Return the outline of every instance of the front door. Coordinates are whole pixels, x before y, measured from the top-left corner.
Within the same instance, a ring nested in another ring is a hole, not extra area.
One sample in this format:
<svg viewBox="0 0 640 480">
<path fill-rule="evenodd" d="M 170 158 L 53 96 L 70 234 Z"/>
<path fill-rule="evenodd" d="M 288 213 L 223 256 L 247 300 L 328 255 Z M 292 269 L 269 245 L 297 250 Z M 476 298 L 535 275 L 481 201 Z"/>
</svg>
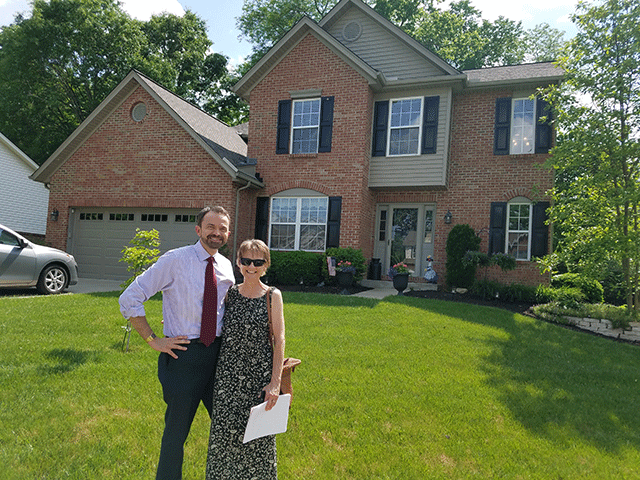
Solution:
<svg viewBox="0 0 640 480">
<path fill-rule="evenodd" d="M 390 204 L 388 205 L 378 205 L 376 243 L 374 256 L 381 259 L 384 273 L 388 272 L 389 267 L 401 262 L 406 264 L 413 272 L 412 276 L 418 277 L 423 275 L 427 265 L 426 258 L 433 255 L 434 249 L 434 224 L 435 206 L 424 204 Z"/>
</svg>

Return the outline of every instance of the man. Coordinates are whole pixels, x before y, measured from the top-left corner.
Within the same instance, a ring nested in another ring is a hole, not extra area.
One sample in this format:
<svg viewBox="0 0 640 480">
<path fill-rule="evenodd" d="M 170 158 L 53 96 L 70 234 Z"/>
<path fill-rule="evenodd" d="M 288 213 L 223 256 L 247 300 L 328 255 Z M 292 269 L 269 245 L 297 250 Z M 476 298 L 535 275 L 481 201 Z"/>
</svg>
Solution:
<svg viewBox="0 0 640 480">
<path fill-rule="evenodd" d="M 195 230 L 199 240 L 196 244 L 168 251 L 130 285 L 120 297 L 120 310 L 150 347 L 160 352 L 158 363 L 158 377 L 163 387 L 163 397 L 166 404 L 165 423 L 156 480 L 178 480 L 182 478 L 182 470 L 184 443 L 201 400 L 211 416 L 213 393 L 213 383 L 219 350 L 225 296 L 229 287 L 235 283 L 232 263 L 217 251 L 227 243 L 231 218 L 223 207 L 205 207 L 198 215 Z M 159 291 L 163 291 L 163 302 L 164 338 L 156 337 L 147 320 L 143 303 Z"/>
</svg>

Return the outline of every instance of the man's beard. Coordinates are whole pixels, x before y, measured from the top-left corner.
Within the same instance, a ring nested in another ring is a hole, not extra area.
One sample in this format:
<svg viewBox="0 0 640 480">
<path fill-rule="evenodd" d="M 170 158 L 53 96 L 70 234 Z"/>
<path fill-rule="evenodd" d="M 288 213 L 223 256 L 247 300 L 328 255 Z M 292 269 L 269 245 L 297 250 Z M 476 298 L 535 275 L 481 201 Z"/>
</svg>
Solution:
<svg viewBox="0 0 640 480">
<path fill-rule="evenodd" d="M 211 235 L 207 237 L 202 237 L 202 239 L 206 245 L 210 248 L 214 249 L 218 249 L 222 247 L 225 243 L 223 239 L 220 237 L 215 237 Z"/>
</svg>

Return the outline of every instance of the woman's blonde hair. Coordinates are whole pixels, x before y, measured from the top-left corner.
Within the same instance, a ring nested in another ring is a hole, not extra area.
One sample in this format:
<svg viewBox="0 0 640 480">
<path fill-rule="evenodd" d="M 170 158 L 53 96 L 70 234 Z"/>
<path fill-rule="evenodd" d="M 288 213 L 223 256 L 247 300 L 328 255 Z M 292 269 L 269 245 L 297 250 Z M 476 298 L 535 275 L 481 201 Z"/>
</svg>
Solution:
<svg viewBox="0 0 640 480">
<path fill-rule="evenodd" d="M 243 241 L 238 250 L 237 255 L 237 259 L 240 260 L 240 258 L 244 257 L 247 252 L 252 251 L 257 251 L 263 255 L 263 257 L 266 261 L 265 265 L 268 269 L 271 263 L 270 256 L 270 251 L 268 247 L 262 240 L 256 239 L 251 239 Z"/>
</svg>

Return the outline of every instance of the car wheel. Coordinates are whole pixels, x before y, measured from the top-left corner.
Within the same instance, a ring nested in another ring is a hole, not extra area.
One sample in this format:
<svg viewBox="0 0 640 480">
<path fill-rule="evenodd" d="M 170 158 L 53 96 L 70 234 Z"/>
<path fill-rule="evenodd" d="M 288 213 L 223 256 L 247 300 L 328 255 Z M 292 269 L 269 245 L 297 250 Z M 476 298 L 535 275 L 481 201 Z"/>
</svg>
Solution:
<svg viewBox="0 0 640 480">
<path fill-rule="evenodd" d="M 47 267 L 42 271 L 37 284 L 38 291 L 43 294 L 58 294 L 66 288 L 69 280 L 67 272 L 61 267 L 56 265 L 52 265 Z"/>
</svg>

